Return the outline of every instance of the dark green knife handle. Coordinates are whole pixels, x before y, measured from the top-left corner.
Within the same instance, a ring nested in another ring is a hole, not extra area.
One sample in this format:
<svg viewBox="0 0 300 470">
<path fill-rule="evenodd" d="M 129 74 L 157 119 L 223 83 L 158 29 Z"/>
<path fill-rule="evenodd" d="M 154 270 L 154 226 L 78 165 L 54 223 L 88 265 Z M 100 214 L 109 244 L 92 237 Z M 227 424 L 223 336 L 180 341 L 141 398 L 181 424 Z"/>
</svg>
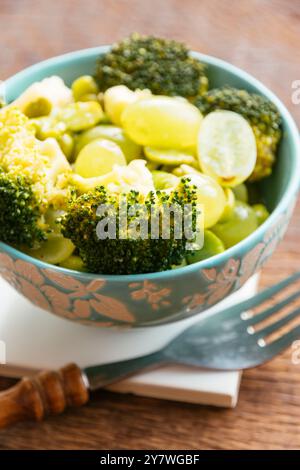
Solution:
<svg viewBox="0 0 300 470">
<path fill-rule="evenodd" d="M 157 352 L 144 356 L 122 361 L 104 364 L 102 365 L 89 367 L 84 370 L 89 382 L 90 389 L 94 390 L 108 385 L 122 380 L 133 375 L 142 370 L 161 365 L 165 362 L 164 352 L 162 350 Z"/>
</svg>

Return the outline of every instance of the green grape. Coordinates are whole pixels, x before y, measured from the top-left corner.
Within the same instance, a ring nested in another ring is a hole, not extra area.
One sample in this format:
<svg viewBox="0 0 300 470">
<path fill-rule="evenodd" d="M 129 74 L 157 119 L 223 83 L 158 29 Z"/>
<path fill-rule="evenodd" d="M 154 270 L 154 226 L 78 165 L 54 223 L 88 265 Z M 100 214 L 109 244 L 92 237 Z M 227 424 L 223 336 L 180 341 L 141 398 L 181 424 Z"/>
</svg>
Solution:
<svg viewBox="0 0 300 470">
<path fill-rule="evenodd" d="M 257 151 L 255 137 L 251 127 L 247 120 L 237 113 L 225 110 L 218 110 L 208 114 L 203 120 L 199 133 L 198 148 L 198 153 L 200 166 L 203 172 L 211 176 L 219 182 L 222 186 L 229 187 L 234 187 L 246 180 L 252 173 L 256 163 L 257 155 Z"/>
<path fill-rule="evenodd" d="M 92 76 L 88 75 L 84 75 L 77 78 L 72 84 L 72 90 L 74 98 L 77 101 L 81 100 L 81 99 L 84 95 L 91 94 L 98 95 L 99 91 L 97 84 Z"/>
<path fill-rule="evenodd" d="M 270 215 L 266 207 L 262 204 L 256 204 L 252 206 L 252 208 L 255 212 L 257 218 L 258 224 L 259 225 L 260 225 L 266 221 Z"/>
<path fill-rule="evenodd" d="M 104 115 L 101 106 L 98 102 L 92 101 L 87 102 L 78 102 L 69 104 L 66 106 L 55 111 L 54 116 L 57 120 L 63 122 L 66 126 L 68 130 L 76 132 L 85 130 L 94 126 L 101 121 Z"/>
<path fill-rule="evenodd" d="M 96 139 L 102 138 L 110 140 L 116 143 L 121 148 L 128 163 L 132 160 L 140 157 L 142 148 L 137 144 L 130 139 L 121 128 L 116 126 L 110 125 L 99 125 L 80 134 L 78 138 L 76 143 L 75 154 L 76 155 L 81 151 L 83 147 L 91 142 Z"/>
<path fill-rule="evenodd" d="M 225 206 L 224 211 L 220 220 L 222 222 L 223 222 L 229 219 L 232 215 L 234 209 L 235 203 L 235 196 L 233 191 L 229 188 L 224 188 L 224 193 L 226 198 L 226 202 Z"/>
<path fill-rule="evenodd" d="M 185 163 L 188 164 L 193 164 L 196 160 L 193 156 L 182 151 L 149 147 L 145 147 L 144 152 L 147 158 L 147 159 L 160 165 L 178 166 Z"/>
<path fill-rule="evenodd" d="M 188 264 L 191 264 L 209 258 L 225 251 L 225 247 L 223 243 L 214 233 L 209 230 L 205 230 L 204 235 L 204 244 L 202 249 L 194 251 L 189 252 L 186 257 Z"/>
<path fill-rule="evenodd" d="M 47 263 L 53 264 L 57 264 L 62 262 L 71 256 L 75 248 L 71 240 L 65 238 L 59 233 L 50 233 L 48 237 L 47 241 L 43 242 L 41 246 L 37 249 L 28 250 L 27 253 L 31 256 Z"/>
<path fill-rule="evenodd" d="M 228 248 L 235 245 L 244 239 L 257 229 L 258 225 L 257 218 L 254 209 L 247 204 L 237 200 L 231 218 L 223 222 L 220 222 L 213 227 L 212 226 L 212 231 L 222 240 L 226 248 Z"/>
<path fill-rule="evenodd" d="M 76 160 L 74 169 L 76 173 L 85 178 L 89 178 L 104 175 L 110 172 L 116 164 L 124 166 L 126 165 L 126 160 L 122 151 L 118 145 L 110 140 L 102 139 L 96 139 L 91 142 L 81 150 Z"/>
<path fill-rule="evenodd" d="M 222 215 L 224 211 L 226 200 L 224 192 L 221 186 L 213 179 L 207 175 L 202 174 L 190 174 L 185 176 L 185 178 L 189 178 L 191 184 L 195 185 L 197 189 L 198 195 L 198 202 L 203 205 L 204 215 L 204 224 L 205 228 L 210 228 L 218 222 Z"/>
<path fill-rule="evenodd" d="M 57 139 L 61 149 L 69 161 L 73 160 L 72 159 L 74 147 L 74 140 L 72 136 L 68 133 L 64 133 L 62 136 Z"/>
<path fill-rule="evenodd" d="M 248 191 L 247 186 L 243 183 L 233 188 L 232 189 L 237 200 L 247 203 L 249 198 L 248 195 Z"/>
<path fill-rule="evenodd" d="M 86 269 L 82 260 L 78 255 L 72 255 L 66 259 L 60 263 L 59 262 L 59 266 L 63 267 L 67 269 L 84 272 L 86 271 Z"/>
<path fill-rule="evenodd" d="M 197 108 L 191 104 L 174 98 L 161 96 L 157 96 L 150 99 L 143 99 L 127 106 L 123 112 L 121 118 L 122 126 L 131 138 L 136 142 L 142 145 L 147 146 L 168 149 L 184 149 L 196 146 L 198 134 L 202 118 L 201 114 Z"/>
<path fill-rule="evenodd" d="M 170 188 L 173 188 L 177 186 L 180 179 L 171 173 L 166 172 L 162 171 L 153 171 L 152 173 L 154 185 L 156 190 L 162 190 Z"/>
</svg>

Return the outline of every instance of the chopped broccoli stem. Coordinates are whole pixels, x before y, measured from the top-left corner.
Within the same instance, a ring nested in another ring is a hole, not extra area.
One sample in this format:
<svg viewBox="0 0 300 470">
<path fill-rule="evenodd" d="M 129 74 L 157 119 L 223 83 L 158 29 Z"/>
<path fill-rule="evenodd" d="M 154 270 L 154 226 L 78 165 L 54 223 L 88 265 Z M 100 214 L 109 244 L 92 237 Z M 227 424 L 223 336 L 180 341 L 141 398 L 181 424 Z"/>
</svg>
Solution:
<svg viewBox="0 0 300 470">
<path fill-rule="evenodd" d="M 195 58 L 191 57 L 189 49 L 183 44 L 177 41 L 158 38 L 151 36 L 142 36 L 136 33 L 114 45 L 111 50 L 99 58 L 95 75 L 101 90 L 104 91 L 113 86 L 122 84 L 133 90 L 140 89 L 150 89 L 154 94 L 174 96 L 182 96 L 188 98 L 192 98 L 205 92 L 208 86 L 208 81 L 205 71 L 205 66 Z"/>
</svg>

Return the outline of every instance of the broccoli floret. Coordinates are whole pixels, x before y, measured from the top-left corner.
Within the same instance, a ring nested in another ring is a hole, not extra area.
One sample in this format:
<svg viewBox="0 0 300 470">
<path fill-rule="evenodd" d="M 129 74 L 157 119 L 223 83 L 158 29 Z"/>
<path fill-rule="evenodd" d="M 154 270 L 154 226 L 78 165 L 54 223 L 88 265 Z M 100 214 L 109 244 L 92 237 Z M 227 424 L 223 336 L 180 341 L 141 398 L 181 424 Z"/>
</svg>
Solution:
<svg viewBox="0 0 300 470">
<path fill-rule="evenodd" d="M 254 171 L 248 180 L 253 181 L 257 181 L 270 175 L 276 156 L 276 150 L 281 137 L 281 117 L 275 105 L 263 96 L 257 94 L 253 94 L 246 91 L 230 87 L 223 87 L 210 90 L 202 96 L 197 98 L 195 104 L 203 114 L 207 114 L 218 109 L 223 109 L 232 111 L 240 114 L 249 121 L 255 135 L 257 147 L 257 161 Z"/>
<path fill-rule="evenodd" d="M 186 204 L 190 204 L 190 214 L 194 231 L 196 219 L 196 203 L 197 197 L 195 188 L 187 180 L 183 180 L 175 191 L 170 193 L 160 192 L 152 192 L 145 196 L 135 190 L 124 195 L 128 208 L 135 204 L 141 204 L 144 209 L 142 213 L 136 214 L 127 213 L 127 227 L 130 235 L 131 231 L 131 224 L 137 221 L 137 216 L 147 222 L 147 237 L 143 236 L 136 238 L 129 236 L 124 238 L 124 228 L 119 224 L 118 217 L 120 213 L 120 199 L 116 194 L 108 192 L 104 187 L 97 187 L 91 192 L 78 196 L 74 195 L 66 214 L 62 217 L 61 224 L 63 235 L 74 243 L 82 259 L 87 270 L 94 273 L 113 274 L 129 274 L 153 272 L 169 269 L 174 265 L 180 264 L 184 259 L 189 241 L 183 233 L 183 237 L 178 239 L 175 235 L 175 227 L 174 218 L 170 220 L 170 238 L 164 238 L 162 228 L 162 222 L 160 222 L 158 235 L 156 239 L 151 238 L 150 225 L 154 213 L 161 216 L 165 204 L 177 204 L 181 209 Z M 100 221 L 105 221 L 105 217 L 117 220 L 114 238 L 109 237 L 105 239 L 99 238 L 97 234 L 97 226 Z M 103 204 L 110 206 L 113 212 L 97 213 L 97 208 Z"/>
<path fill-rule="evenodd" d="M 18 245 L 32 246 L 34 241 L 42 241 L 46 239 L 46 236 L 40 213 L 39 201 L 34 193 L 30 180 L 22 176 L 13 176 L 7 173 L 0 167 L 0 240 Z"/>
<path fill-rule="evenodd" d="M 208 86 L 208 80 L 205 73 L 205 66 L 196 59 L 191 57 L 189 49 L 183 44 L 176 41 L 158 38 L 151 36 L 141 36 L 136 33 L 114 45 L 110 51 L 100 57 L 97 65 L 96 76 L 100 89 L 104 91 L 113 86 L 122 84 L 133 90 L 140 89 L 150 89 L 154 94 L 174 96 L 182 96 L 188 98 L 192 98 L 206 91 Z"/>
<path fill-rule="evenodd" d="M 50 207 L 61 208 L 69 197 L 68 190 L 61 187 L 62 178 L 59 174 L 70 169 L 69 165 L 54 139 L 49 139 L 44 142 L 39 142 L 34 135 L 34 130 L 26 116 L 19 110 L 10 107 L 1 109 L 0 114 L 0 240 L 14 245 L 32 247 L 47 238 L 48 227 L 44 220 L 44 216 Z"/>
</svg>

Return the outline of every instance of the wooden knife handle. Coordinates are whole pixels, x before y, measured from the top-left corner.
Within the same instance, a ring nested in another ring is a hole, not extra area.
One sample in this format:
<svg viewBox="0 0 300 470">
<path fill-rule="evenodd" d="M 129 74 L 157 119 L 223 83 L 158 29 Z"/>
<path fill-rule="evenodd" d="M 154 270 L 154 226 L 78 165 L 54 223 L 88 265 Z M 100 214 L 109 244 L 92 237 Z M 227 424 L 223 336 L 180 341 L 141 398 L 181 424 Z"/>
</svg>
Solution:
<svg viewBox="0 0 300 470">
<path fill-rule="evenodd" d="M 0 429 L 17 422 L 25 420 L 32 420 L 41 421 L 45 416 L 60 414 L 68 407 L 77 407 L 83 405 L 88 401 L 89 397 L 88 387 L 83 374 L 79 367 L 75 364 L 69 364 L 57 371 L 43 371 L 33 377 L 26 377 L 21 380 L 13 387 L 0 393 Z"/>
</svg>

